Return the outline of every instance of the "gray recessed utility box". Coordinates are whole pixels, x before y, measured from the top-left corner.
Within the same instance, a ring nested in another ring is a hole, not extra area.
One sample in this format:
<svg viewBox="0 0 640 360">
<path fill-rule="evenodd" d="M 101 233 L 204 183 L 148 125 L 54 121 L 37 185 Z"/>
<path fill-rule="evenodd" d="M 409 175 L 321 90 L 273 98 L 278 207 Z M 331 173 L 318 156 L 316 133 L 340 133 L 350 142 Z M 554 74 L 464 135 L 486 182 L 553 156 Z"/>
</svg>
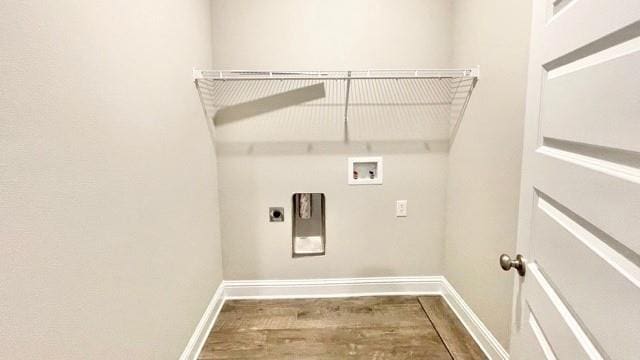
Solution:
<svg viewBox="0 0 640 360">
<path fill-rule="evenodd" d="M 321 193 L 295 193 L 292 199 L 293 204 L 292 209 L 292 257 L 323 255 L 325 254 L 325 196 Z"/>
</svg>

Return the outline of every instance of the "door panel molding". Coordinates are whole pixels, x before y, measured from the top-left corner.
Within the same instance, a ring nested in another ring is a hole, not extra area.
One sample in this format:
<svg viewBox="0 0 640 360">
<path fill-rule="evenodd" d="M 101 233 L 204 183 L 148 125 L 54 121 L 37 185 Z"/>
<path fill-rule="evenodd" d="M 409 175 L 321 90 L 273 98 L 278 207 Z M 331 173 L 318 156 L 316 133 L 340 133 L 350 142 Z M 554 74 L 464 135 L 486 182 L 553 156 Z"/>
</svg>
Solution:
<svg viewBox="0 0 640 360">
<path fill-rule="evenodd" d="M 535 187 L 562 204 L 634 252 L 640 254 L 640 239 L 637 235 L 638 229 L 628 224 L 640 224 L 640 184 L 633 182 L 622 176 L 614 176 L 615 173 L 604 168 L 593 165 L 586 165 L 572 158 L 562 157 L 558 151 L 552 153 L 549 149 L 541 148 L 536 155 L 536 162 Z"/>
<path fill-rule="evenodd" d="M 633 0 L 613 0 L 603 1 L 577 0 L 569 7 L 558 13 L 550 19 L 540 31 L 542 32 L 542 63 L 548 70 L 602 50 L 640 35 L 640 25 L 638 19 L 640 12 L 640 2 Z M 585 19 L 600 19 L 600 21 L 590 21 L 589 26 L 585 26 Z"/>
<path fill-rule="evenodd" d="M 590 337 L 544 276 L 538 264 L 531 262 L 528 266 L 530 284 L 527 288 L 527 297 L 530 309 L 536 309 L 535 316 L 550 345 L 560 359 L 603 359 L 602 355 Z"/>
<path fill-rule="evenodd" d="M 620 334 L 633 334 L 635 328 L 640 321 L 640 310 L 637 306 L 640 302 L 640 268 L 626 259 L 581 224 L 562 211 L 560 206 L 540 196 L 534 223 L 534 247 L 533 252 L 537 263 L 544 267 L 544 273 L 547 278 L 553 280 L 553 287 L 572 314 L 579 314 L 580 322 L 597 339 L 602 349 L 614 359 L 624 359 L 640 353 L 640 344 L 634 336 L 620 336 Z"/>
<path fill-rule="evenodd" d="M 530 308 L 529 309 L 529 318 L 528 323 L 536 339 L 542 353 L 544 357 L 548 360 L 556 360 L 557 358 L 543 331 Z"/>
</svg>

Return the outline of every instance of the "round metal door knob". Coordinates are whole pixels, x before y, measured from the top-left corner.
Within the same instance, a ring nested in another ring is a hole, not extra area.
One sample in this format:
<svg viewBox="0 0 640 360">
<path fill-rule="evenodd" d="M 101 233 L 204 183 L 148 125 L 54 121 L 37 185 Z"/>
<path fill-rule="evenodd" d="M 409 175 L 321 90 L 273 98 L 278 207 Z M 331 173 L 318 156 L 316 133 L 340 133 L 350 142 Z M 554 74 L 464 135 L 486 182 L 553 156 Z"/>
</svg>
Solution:
<svg viewBox="0 0 640 360">
<path fill-rule="evenodd" d="M 517 255 L 515 260 L 511 259 L 509 255 L 503 253 L 500 257 L 500 265 L 503 270 L 507 271 L 513 268 L 517 269 L 519 275 L 524 276 L 526 272 L 525 260 L 523 256 L 519 254 Z"/>
</svg>

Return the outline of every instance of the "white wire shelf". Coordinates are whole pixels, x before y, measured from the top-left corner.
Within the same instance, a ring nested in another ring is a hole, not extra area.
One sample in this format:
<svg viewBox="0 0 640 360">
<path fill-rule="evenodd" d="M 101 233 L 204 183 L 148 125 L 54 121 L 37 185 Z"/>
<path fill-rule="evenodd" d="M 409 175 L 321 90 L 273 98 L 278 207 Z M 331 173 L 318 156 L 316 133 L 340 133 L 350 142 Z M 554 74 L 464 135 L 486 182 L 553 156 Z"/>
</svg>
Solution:
<svg viewBox="0 0 640 360">
<path fill-rule="evenodd" d="M 207 119 L 217 126 L 253 118 L 268 119 L 304 119 L 318 124 L 330 120 L 343 122 L 343 140 L 349 141 L 349 122 L 378 124 L 397 119 L 418 122 L 426 122 L 429 140 L 445 140 L 452 143 L 479 75 L 479 67 L 466 69 L 456 69 L 321 71 L 267 71 L 245 70 L 194 70 L 194 79 Z"/>
</svg>

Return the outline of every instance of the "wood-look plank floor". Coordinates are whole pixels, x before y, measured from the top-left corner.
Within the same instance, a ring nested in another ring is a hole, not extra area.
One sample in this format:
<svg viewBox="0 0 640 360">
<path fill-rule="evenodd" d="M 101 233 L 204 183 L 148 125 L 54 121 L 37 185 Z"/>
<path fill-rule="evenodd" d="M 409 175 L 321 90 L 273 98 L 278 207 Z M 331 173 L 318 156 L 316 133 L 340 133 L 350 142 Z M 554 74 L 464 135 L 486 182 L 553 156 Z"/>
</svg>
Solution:
<svg viewBox="0 0 640 360">
<path fill-rule="evenodd" d="M 466 330 L 463 325 L 442 297 L 438 296 L 423 296 L 418 299 L 431 322 L 437 330 L 442 340 L 454 359 L 459 360 L 466 360 L 487 359 L 482 350 Z"/>
<path fill-rule="evenodd" d="M 394 296 L 390 297 L 365 297 L 325 299 L 251 300 L 231 300 L 226 302 L 200 354 L 200 359 L 303 359 L 307 360 L 324 359 L 452 359 L 451 353 L 425 313 L 421 304 L 416 296 Z M 475 357 L 466 357 L 463 359 L 475 359 Z"/>
</svg>

